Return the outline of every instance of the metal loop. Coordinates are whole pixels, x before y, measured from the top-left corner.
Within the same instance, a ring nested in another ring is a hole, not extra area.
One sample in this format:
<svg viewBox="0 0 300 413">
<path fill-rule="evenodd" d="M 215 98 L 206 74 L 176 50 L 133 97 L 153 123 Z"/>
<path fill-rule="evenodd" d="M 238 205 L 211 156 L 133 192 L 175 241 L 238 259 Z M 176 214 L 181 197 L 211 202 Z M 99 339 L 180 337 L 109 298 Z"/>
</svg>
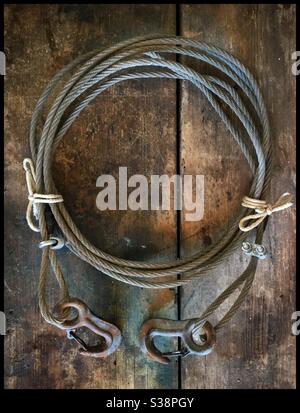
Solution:
<svg viewBox="0 0 300 413">
<path fill-rule="evenodd" d="M 48 240 L 44 240 L 39 243 L 39 248 L 42 249 L 48 247 L 53 250 L 58 250 L 64 247 L 65 244 L 63 239 L 59 237 L 51 236 L 50 237 Z"/>
</svg>

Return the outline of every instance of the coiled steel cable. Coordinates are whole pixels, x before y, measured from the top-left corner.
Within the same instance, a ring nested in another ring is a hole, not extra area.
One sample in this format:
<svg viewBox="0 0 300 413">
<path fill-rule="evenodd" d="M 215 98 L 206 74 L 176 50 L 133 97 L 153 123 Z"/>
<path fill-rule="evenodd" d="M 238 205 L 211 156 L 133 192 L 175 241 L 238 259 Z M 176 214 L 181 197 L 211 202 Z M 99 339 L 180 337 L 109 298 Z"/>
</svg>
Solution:
<svg viewBox="0 0 300 413">
<path fill-rule="evenodd" d="M 271 150 L 270 129 L 266 109 L 258 85 L 249 71 L 235 58 L 227 52 L 219 48 L 200 41 L 179 37 L 154 35 L 156 36 L 140 37 L 122 42 L 104 51 L 95 51 L 79 57 L 64 68 L 51 80 L 39 99 L 33 113 L 30 128 L 30 143 L 32 158 L 35 164 L 36 192 L 42 194 L 58 194 L 51 170 L 53 158 L 58 145 L 72 123 L 89 103 L 102 92 L 113 85 L 131 79 L 162 78 L 188 80 L 201 91 L 218 114 L 242 151 L 253 175 L 253 180 L 248 196 L 259 199 L 264 196 L 269 187 L 271 168 Z M 239 230 L 238 223 L 246 214 L 245 210 L 240 210 L 225 236 L 202 255 L 198 252 L 190 257 L 165 263 L 152 263 L 121 259 L 96 248 L 79 230 L 62 202 L 49 204 L 55 221 L 62 233 L 68 248 L 79 257 L 103 273 L 119 281 L 132 285 L 145 288 L 173 288 L 199 278 L 213 270 L 240 245 L 247 235 Z M 257 264 L 257 258 L 252 257 L 247 268 L 208 308 L 199 319 L 199 324 L 193 333 L 200 333 L 201 321 L 214 312 L 237 288 L 242 287 L 239 295 L 235 302 L 215 328 L 219 328 L 229 321 L 242 303 L 252 284 Z M 49 261 L 60 286 L 62 300 L 69 297 L 67 288 L 54 251 L 48 246 L 43 249 L 39 285 L 39 302 L 42 315 L 49 323 L 58 324 L 62 319 L 52 314 L 46 302 L 46 282 Z M 226 75 L 228 80 L 224 81 L 215 76 L 203 75 L 183 64 L 169 59 L 164 53 L 191 57 L 207 63 Z M 58 93 L 45 120 L 40 138 L 37 132 L 40 117 L 46 102 L 59 82 L 69 73 L 73 73 Z M 49 237 L 44 204 L 36 204 L 42 241 L 46 241 Z M 266 223 L 266 219 L 256 230 L 256 242 L 261 243 Z M 236 127 L 228 113 L 228 111 L 238 119 L 240 128 Z M 239 89 L 240 94 L 235 90 L 234 85 Z"/>
</svg>

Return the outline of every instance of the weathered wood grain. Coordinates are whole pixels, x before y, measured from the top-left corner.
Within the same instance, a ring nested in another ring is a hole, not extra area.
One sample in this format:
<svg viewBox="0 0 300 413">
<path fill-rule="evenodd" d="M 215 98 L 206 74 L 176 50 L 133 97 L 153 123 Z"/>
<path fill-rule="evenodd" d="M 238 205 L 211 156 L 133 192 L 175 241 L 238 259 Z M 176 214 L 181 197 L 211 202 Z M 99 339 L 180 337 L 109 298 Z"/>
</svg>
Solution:
<svg viewBox="0 0 300 413">
<path fill-rule="evenodd" d="M 56 71 L 78 55 L 92 49 L 107 47 L 121 40 L 141 34 L 163 32 L 175 35 L 175 5 L 7 5 L 6 10 L 6 40 L 5 49 L 7 57 L 6 96 L 5 178 L 6 184 L 6 291 L 5 304 L 9 330 L 5 341 L 6 357 L 6 388 L 177 388 L 177 366 L 174 362 L 168 367 L 148 362 L 138 348 L 138 334 L 141 323 L 151 316 L 178 317 L 174 290 L 144 291 L 112 281 L 64 250 L 58 255 L 72 294 L 85 300 L 95 313 L 120 327 L 123 333 L 122 345 L 115 354 L 104 360 L 94 360 L 80 357 L 74 344 L 68 341 L 61 332 L 43 322 L 38 311 L 36 294 L 40 257 L 37 247 L 38 236 L 29 230 L 24 217 L 27 197 L 21 159 L 29 155 L 28 131 L 31 114 L 38 96 Z M 176 173 L 176 81 L 148 80 L 127 82 L 112 88 L 95 100 L 72 125 L 59 149 L 55 163 L 55 179 L 69 211 L 82 232 L 94 243 L 106 251 L 125 258 L 152 260 L 176 257 L 176 224 L 174 213 L 115 211 L 100 212 L 96 207 L 96 178 L 105 172 L 117 176 L 119 166 L 128 166 L 128 176 L 137 173 L 149 174 Z M 52 303 L 57 296 L 55 282 L 49 281 L 49 298 Z"/>
<path fill-rule="evenodd" d="M 259 264 L 254 285 L 243 307 L 230 323 L 218 334 L 216 350 L 205 358 L 182 359 L 182 388 L 295 388 L 295 339 L 291 334 L 291 315 L 295 308 L 295 209 L 290 209 L 280 214 L 272 216 L 265 237 L 265 242 L 273 258 Z M 274 168 L 270 200 L 274 201 L 285 191 L 295 192 L 295 79 L 291 72 L 291 54 L 295 49 L 295 5 L 181 5 L 181 35 L 188 37 L 196 37 L 232 52 L 249 68 L 258 80 L 269 112 L 274 146 Z M 235 210 L 249 187 L 251 177 L 241 153 L 217 116 L 197 90 L 185 82 L 182 87 L 181 118 L 181 157 L 182 173 L 201 174 L 205 175 L 205 201 L 204 220 L 195 223 L 182 222 L 181 243 L 183 255 L 188 255 L 197 248 L 204 248 L 218 239 L 227 228 Z M 209 276 L 198 282 L 183 288 L 181 299 L 181 317 L 187 318 L 201 313 L 229 283 L 239 275 L 246 264 L 246 258 L 237 253 L 233 258 L 224 263 Z M 205 70 L 206 66 L 193 63 L 194 67 Z M 228 303 L 223 307 L 223 313 L 228 307 Z"/>
<path fill-rule="evenodd" d="M 80 53 L 140 34 L 160 32 L 175 34 L 177 22 L 183 36 L 196 37 L 228 49 L 246 64 L 259 81 L 269 112 L 275 148 L 275 162 L 270 200 L 275 200 L 282 192 L 295 190 L 295 79 L 291 74 L 291 53 L 295 48 L 295 7 L 290 5 L 180 5 L 176 23 L 176 5 L 7 5 L 5 12 L 7 71 L 5 79 L 5 210 L 5 309 L 8 320 L 8 334 L 5 340 L 5 387 L 10 388 L 177 388 L 181 378 L 182 388 L 295 388 L 295 340 L 291 335 L 291 314 L 295 309 L 295 210 L 291 209 L 272 217 L 264 240 L 272 253 L 272 260 L 260 263 L 254 285 L 244 306 L 228 326 L 218 336 L 216 351 L 206 358 L 182 359 L 180 377 L 176 360 L 166 367 L 147 361 L 138 349 L 138 329 L 143 320 L 155 316 L 177 317 L 177 301 L 174 291 L 168 290 L 149 292 L 125 286 L 112 281 L 65 251 L 59 252 L 59 259 L 72 293 L 84 299 L 97 314 L 121 327 L 124 336 L 121 348 L 109 359 L 97 361 L 79 358 L 73 345 L 64 336 L 41 320 L 37 306 L 36 290 L 39 266 L 38 236 L 28 229 L 25 221 L 26 195 L 22 158 L 29 155 L 28 130 L 31 114 L 37 98 L 53 74 Z M 125 82 L 112 88 L 96 99 L 72 126 L 60 147 L 55 162 L 55 178 L 73 218 L 84 234 L 98 246 L 115 255 L 128 258 L 151 260 L 174 258 L 176 254 L 176 218 L 174 213 L 120 212 L 99 212 L 95 204 L 97 194 L 96 179 L 100 174 L 111 173 L 117 176 L 119 166 L 128 166 L 128 174 L 176 173 L 176 127 L 180 126 L 181 174 L 203 174 L 205 178 L 205 218 L 197 223 L 188 223 L 181 217 L 181 255 L 188 255 L 200 247 L 204 248 L 217 240 L 227 228 L 233 212 L 249 187 L 251 178 L 244 160 L 220 121 L 196 90 L 184 82 L 181 88 L 180 124 L 176 126 L 176 85 L 172 80 Z M 246 261 L 242 255 L 237 254 L 208 277 L 181 290 L 181 318 L 197 316 L 240 272 Z M 49 277 L 49 300 L 55 302 L 55 285 Z M 195 68 L 206 70 L 206 66 L 189 61 Z"/>
</svg>

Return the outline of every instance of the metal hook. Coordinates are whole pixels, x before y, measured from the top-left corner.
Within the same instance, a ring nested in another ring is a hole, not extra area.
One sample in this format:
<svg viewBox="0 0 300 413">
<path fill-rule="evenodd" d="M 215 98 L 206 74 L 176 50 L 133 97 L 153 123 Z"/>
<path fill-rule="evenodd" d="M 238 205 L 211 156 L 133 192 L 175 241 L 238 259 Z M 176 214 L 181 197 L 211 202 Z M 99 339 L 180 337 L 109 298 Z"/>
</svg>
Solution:
<svg viewBox="0 0 300 413">
<path fill-rule="evenodd" d="M 203 356 L 209 354 L 213 349 L 216 339 L 215 331 L 212 325 L 208 321 L 204 321 L 202 326 L 203 334 L 199 339 L 199 343 L 196 343 L 193 338 L 193 331 L 196 325 L 196 323 L 199 324 L 199 319 L 182 320 L 156 319 L 150 319 L 141 326 L 140 333 L 140 346 L 142 351 L 153 360 L 167 365 L 170 361 L 170 357 L 180 356 L 183 357 L 193 354 Z M 178 337 L 182 339 L 183 345 L 183 350 L 166 353 L 161 352 L 154 344 L 154 338 L 159 336 L 164 337 Z"/>
<path fill-rule="evenodd" d="M 66 320 L 58 325 L 59 327 L 67 332 L 67 337 L 70 339 L 74 339 L 80 346 L 79 353 L 85 356 L 97 357 L 97 358 L 109 356 L 111 354 L 117 349 L 121 341 L 121 332 L 116 326 L 105 321 L 99 318 L 94 314 L 90 310 L 85 303 L 77 298 L 70 298 L 70 300 L 62 302 L 56 305 L 55 310 L 56 312 L 61 313 L 68 308 L 74 308 L 78 311 L 76 317 L 70 320 Z M 85 327 L 92 331 L 97 335 L 101 336 L 105 340 L 105 344 L 98 344 L 93 346 L 89 346 L 74 332 L 81 327 Z"/>
</svg>

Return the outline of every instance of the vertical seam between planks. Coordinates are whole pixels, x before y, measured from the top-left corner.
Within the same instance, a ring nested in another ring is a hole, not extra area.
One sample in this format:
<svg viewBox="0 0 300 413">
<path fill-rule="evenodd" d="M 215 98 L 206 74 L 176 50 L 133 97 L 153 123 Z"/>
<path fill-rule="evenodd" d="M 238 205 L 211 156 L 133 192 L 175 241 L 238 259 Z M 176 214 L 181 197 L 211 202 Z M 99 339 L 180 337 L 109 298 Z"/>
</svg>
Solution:
<svg viewBox="0 0 300 413">
<path fill-rule="evenodd" d="M 176 79 L 176 174 L 181 175 L 181 84 L 179 79 Z M 176 254 L 178 259 L 182 258 L 181 257 L 181 247 L 180 249 L 181 241 L 181 211 L 177 209 L 176 214 Z M 176 36 L 181 36 L 181 9 L 180 4 L 176 4 Z M 177 317 L 180 321 L 181 317 L 181 289 L 180 285 L 177 289 L 176 300 L 177 298 Z M 178 361 L 178 389 L 182 388 L 181 374 L 182 366 L 181 359 L 179 356 Z M 181 343 L 181 339 L 178 337 L 178 348 L 180 348 Z M 179 62 L 180 61 L 180 57 L 176 55 L 176 61 Z M 178 274 L 177 278 L 180 279 L 180 275 Z"/>
<path fill-rule="evenodd" d="M 0 76 L 1 80 L 1 94 L 2 98 L 1 98 L 3 106 L 4 108 L 4 76 Z M 7 382 L 7 375 L 3 374 L 0 381 L 2 387 L 4 390 L 5 385 Z M 0 340 L 0 350 L 3 355 L 4 355 L 4 342 L 5 336 L 4 334 Z M 4 10 L 7 6 L 6 5 L 1 9 L 0 16 L 1 22 L 4 28 Z M 4 287 L 1 296 L 2 300 L 1 309 L 5 314 L 4 292 Z M 0 44 L 0 50 L 4 52 L 4 36 L 2 36 Z M 6 371 L 7 365 L 7 357 L 5 361 L 3 356 L 3 373 Z M 4 136 L 4 122 L 2 122 L 2 131 L 3 135 L 1 136 Z M 4 176 L 4 163 L 2 166 L 3 178 Z M 4 115 L 2 111 L 2 118 L 4 121 Z M 2 181 L 3 183 L 3 188 L 4 186 L 4 181 Z M 4 202 L 4 197 L 3 200 Z"/>
</svg>

